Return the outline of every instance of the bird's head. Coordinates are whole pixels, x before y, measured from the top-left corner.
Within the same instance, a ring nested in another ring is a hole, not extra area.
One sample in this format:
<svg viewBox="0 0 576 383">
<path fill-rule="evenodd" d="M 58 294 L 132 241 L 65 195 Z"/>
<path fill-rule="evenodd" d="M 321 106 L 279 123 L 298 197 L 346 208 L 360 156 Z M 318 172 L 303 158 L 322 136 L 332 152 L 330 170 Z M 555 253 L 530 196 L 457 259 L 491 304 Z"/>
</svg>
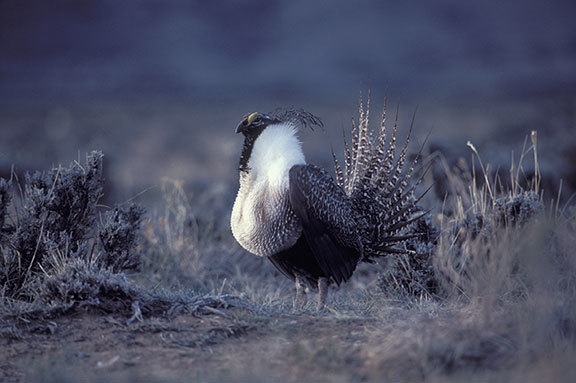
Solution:
<svg viewBox="0 0 576 383">
<path fill-rule="evenodd" d="M 248 173 L 253 169 L 259 169 L 261 173 L 279 166 L 278 163 L 282 166 L 287 163 L 305 163 L 301 145 L 296 135 L 298 130 L 297 122 L 290 118 L 285 119 L 286 116 L 279 116 L 273 112 L 271 115 L 255 112 L 246 116 L 238 125 L 235 132 L 244 134 L 244 143 L 240 161 L 240 171 Z"/>
<path fill-rule="evenodd" d="M 246 136 L 257 136 L 268 126 L 275 123 L 279 123 L 281 121 L 279 119 L 259 112 L 254 112 L 249 115 L 240 122 L 237 127 L 235 133 L 242 133 Z"/>
</svg>

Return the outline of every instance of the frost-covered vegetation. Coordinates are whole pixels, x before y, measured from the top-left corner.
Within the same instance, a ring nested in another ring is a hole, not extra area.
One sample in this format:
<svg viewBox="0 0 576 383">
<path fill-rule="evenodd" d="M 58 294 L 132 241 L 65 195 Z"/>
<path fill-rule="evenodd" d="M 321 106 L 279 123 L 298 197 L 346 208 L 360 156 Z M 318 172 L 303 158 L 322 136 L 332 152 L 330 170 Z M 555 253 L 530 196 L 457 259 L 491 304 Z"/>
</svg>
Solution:
<svg viewBox="0 0 576 383">
<path fill-rule="evenodd" d="M 123 282 L 117 279 L 120 271 L 137 268 L 140 262 L 139 255 L 135 250 L 135 239 L 144 210 L 133 204 L 116 207 L 111 211 L 105 213 L 102 222 L 98 221 L 98 202 L 102 195 L 103 186 L 102 171 L 102 153 L 93 152 L 88 155 L 84 164 L 75 161 L 69 168 L 59 167 L 43 173 L 27 174 L 22 186 L 17 180 L 2 180 L 0 184 L 2 199 L 0 226 L 1 236 L 0 280 L 5 298 L 27 301 L 41 300 L 49 303 L 55 299 L 65 302 L 72 300 L 85 300 L 97 298 L 99 285 L 106 286 L 105 279 L 117 289 Z"/>
</svg>

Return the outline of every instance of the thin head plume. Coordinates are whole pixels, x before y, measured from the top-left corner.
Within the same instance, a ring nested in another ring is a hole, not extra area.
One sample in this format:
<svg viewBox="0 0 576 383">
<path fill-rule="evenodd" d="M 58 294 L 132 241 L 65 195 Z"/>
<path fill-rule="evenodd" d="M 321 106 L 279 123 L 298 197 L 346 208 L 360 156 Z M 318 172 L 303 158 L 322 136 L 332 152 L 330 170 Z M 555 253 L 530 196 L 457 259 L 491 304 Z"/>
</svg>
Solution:
<svg viewBox="0 0 576 383">
<path fill-rule="evenodd" d="M 272 116 L 277 118 L 282 121 L 287 122 L 293 123 L 300 128 L 308 128 L 313 131 L 315 127 L 319 127 L 324 132 L 324 125 L 320 118 L 311 113 L 304 110 L 305 109 L 283 108 L 278 108 L 273 111 L 274 112 L 268 113 Z"/>
</svg>

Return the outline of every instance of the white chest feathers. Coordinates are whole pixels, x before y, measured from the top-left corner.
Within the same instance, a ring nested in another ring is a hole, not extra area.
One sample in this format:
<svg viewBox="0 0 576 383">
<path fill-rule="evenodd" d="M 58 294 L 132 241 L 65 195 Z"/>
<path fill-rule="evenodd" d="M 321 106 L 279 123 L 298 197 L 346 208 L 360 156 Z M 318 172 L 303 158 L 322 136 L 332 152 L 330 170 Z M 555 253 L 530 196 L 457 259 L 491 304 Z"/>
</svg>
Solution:
<svg viewBox="0 0 576 383">
<path fill-rule="evenodd" d="M 296 136 L 296 130 L 292 125 L 281 123 L 268 126 L 256 140 L 250 157 L 248 161 L 248 172 L 242 172 L 240 176 L 240 187 L 233 207 L 231 219 L 231 227 L 234 237 L 245 249 L 254 254 L 262 256 L 269 256 L 293 246 L 301 234 L 301 224 L 290 206 L 288 193 L 289 185 L 289 171 L 292 166 L 299 164 L 305 164 L 305 160 L 300 143 Z"/>
</svg>

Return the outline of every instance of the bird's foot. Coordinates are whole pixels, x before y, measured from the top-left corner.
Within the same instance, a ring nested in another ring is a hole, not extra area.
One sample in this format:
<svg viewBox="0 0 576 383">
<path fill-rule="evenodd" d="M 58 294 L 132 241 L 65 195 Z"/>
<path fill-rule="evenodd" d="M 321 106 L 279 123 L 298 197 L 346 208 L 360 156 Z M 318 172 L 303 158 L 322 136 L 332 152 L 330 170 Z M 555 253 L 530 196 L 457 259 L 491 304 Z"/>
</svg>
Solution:
<svg viewBox="0 0 576 383">
<path fill-rule="evenodd" d="M 306 299 L 305 294 L 305 287 L 303 282 L 300 278 L 296 278 L 296 294 L 293 303 L 293 310 L 300 310 L 304 307 Z"/>
<path fill-rule="evenodd" d="M 327 299 L 328 282 L 326 278 L 319 278 L 318 283 L 318 296 L 317 307 L 317 311 L 322 311 L 325 309 L 326 297 Z"/>
</svg>

